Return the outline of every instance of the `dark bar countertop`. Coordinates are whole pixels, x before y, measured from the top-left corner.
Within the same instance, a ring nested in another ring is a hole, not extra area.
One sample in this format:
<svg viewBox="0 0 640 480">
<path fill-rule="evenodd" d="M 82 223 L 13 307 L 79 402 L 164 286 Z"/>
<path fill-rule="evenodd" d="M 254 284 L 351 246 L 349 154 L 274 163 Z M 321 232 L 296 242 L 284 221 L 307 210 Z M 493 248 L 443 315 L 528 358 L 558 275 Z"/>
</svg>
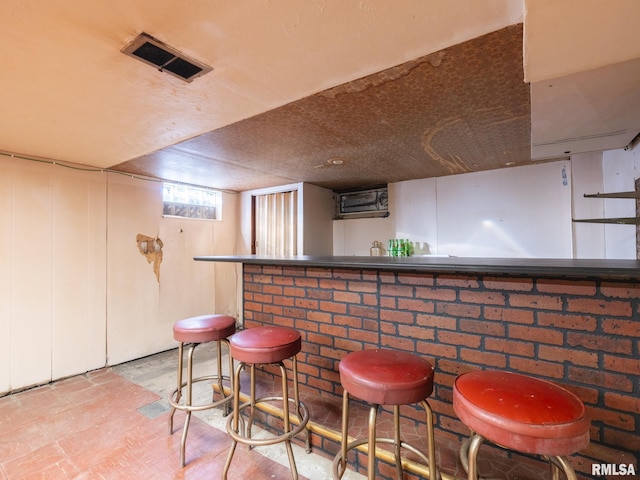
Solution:
<svg viewBox="0 0 640 480">
<path fill-rule="evenodd" d="M 584 259 L 493 258 L 424 256 L 404 257 L 372 256 L 275 256 L 238 255 L 236 256 L 197 256 L 193 259 L 197 261 L 226 262 L 259 265 L 362 269 L 443 273 L 470 273 L 561 276 L 594 276 L 604 278 L 627 278 L 640 279 L 640 260 Z"/>
</svg>

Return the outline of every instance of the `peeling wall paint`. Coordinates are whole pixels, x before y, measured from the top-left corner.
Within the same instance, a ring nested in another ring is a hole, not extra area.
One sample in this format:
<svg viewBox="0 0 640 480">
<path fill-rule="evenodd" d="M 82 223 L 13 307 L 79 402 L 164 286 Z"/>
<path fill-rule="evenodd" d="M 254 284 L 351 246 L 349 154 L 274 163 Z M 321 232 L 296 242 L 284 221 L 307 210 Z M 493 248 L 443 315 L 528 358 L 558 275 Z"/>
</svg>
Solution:
<svg viewBox="0 0 640 480">
<path fill-rule="evenodd" d="M 153 263 L 153 270 L 159 284 L 160 281 L 160 266 L 162 262 L 163 253 L 162 249 L 163 247 L 163 241 L 158 237 L 151 237 L 141 234 L 137 234 L 136 239 L 139 252 L 146 257 L 148 263 Z"/>
</svg>

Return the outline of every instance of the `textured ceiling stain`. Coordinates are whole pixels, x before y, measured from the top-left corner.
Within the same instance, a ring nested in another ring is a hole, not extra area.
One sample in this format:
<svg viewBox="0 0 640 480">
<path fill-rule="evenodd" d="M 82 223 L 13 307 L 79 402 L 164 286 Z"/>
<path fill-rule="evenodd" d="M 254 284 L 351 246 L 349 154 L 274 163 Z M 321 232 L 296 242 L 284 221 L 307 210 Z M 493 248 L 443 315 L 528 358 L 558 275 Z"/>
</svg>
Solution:
<svg viewBox="0 0 640 480">
<path fill-rule="evenodd" d="M 349 94 L 362 92 L 368 89 L 380 86 L 396 80 L 411 74 L 413 70 L 427 63 L 434 67 L 439 66 L 446 53 L 441 51 L 403 64 L 393 68 L 335 87 L 319 93 L 318 95 L 328 98 L 334 98 L 338 95 L 343 94 Z"/>
<path fill-rule="evenodd" d="M 204 184 L 227 189 L 248 189 L 304 181 L 332 189 L 366 187 L 417 178 L 426 178 L 530 163 L 530 86 L 523 81 L 522 25 L 515 25 L 302 99 L 117 166 L 117 170 L 197 184 Z M 328 163 L 334 157 L 342 160 L 341 166 Z"/>
<path fill-rule="evenodd" d="M 444 129 L 462 121 L 460 118 L 454 118 L 452 119 L 445 119 L 431 129 L 426 130 L 423 134 L 422 140 L 422 144 L 425 151 L 431 158 L 447 169 L 450 174 L 462 173 L 470 171 L 472 169 L 462 161 L 459 157 L 455 157 L 445 152 L 442 156 L 433 148 L 432 143 L 434 136 L 435 136 Z M 450 158 L 445 158 L 447 156 Z"/>
</svg>

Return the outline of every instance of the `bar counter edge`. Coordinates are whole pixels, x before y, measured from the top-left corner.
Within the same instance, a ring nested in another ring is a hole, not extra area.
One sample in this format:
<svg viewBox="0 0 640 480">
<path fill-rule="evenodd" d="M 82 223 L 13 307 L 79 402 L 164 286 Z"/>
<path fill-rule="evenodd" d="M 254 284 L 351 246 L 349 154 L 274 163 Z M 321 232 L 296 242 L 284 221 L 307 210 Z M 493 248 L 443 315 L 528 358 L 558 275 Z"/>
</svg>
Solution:
<svg viewBox="0 0 640 480">
<path fill-rule="evenodd" d="M 621 278 L 640 279 L 640 260 L 592 259 L 486 258 L 460 257 L 392 257 L 344 256 L 272 256 L 238 255 L 236 256 L 195 256 L 194 261 L 227 262 L 258 265 L 319 267 L 326 268 L 347 268 L 400 271 L 467 273 L 568 276 L 594 276 L 602 278 Z"/>
</svg>

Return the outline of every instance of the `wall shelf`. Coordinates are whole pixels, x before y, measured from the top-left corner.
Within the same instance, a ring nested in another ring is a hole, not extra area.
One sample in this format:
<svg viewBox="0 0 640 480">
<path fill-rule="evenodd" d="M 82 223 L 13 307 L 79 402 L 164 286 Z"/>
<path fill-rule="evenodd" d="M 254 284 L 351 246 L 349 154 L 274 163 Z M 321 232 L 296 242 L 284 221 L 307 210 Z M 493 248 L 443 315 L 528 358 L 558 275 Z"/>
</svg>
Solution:
<svg viewBox="0 0 640 480">
<path fill-rule="evenodd" d="M 630 225 L 640 225 L 640 217 L 634 217 L 606 218 L 598 219 L 571 219 L 575 223 L 598 223 L 607 224 Z M 584 198 L 622 199 L 634 199 L 639 202 L 640 198 L 640 190 L 636 191 L 603 193 L 584 194 Z"/>
<path fill-rule="evenodd" d="M 573 219 L 572 221 L 576 223 L 604 223 L 609 224 L 632 225 L 640 225 L 640 217 L 623 217 L 621 218 L 614 218 L 592 219 Z"/>
<path fill-rule="evenodd" d="M 629 192 L 624 192 L 604 193 L 588 194 L 584 194 L 584 198 L 610 198 L 633 199 L 640 199 L 640 191 L 633 191 Z"/>
</svg>

